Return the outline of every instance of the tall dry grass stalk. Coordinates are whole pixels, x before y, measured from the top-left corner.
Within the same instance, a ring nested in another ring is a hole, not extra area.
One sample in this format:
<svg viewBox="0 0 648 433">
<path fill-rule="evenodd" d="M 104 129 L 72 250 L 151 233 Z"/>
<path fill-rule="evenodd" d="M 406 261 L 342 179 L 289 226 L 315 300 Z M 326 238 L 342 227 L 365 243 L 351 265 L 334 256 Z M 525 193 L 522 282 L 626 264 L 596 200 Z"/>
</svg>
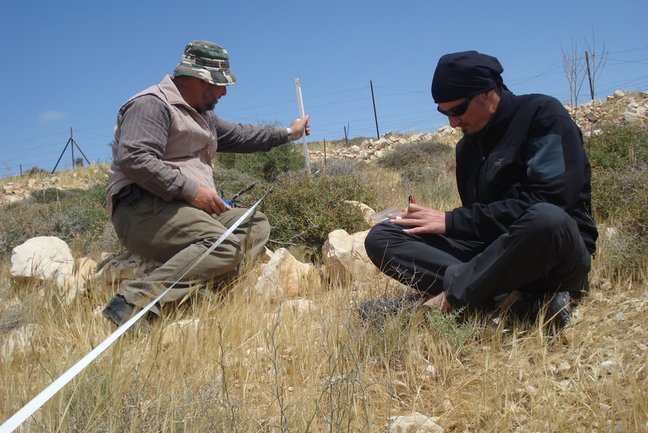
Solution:
<svg viewBox="0 0 648 433">
<path fill-rule="evenodd" d="M 177 308 L 165 308 L 162 317 L 151 321 L 151 329 L 128 333 L 30 418 L 19 431 L 35 432 L 384 432 L 391 416 L 419 413 L 440 417 L 438 423 L 448 432 L 566 432 L 629 432 L 648 431 L 648 373 L 646 369 L 648 342 L 648 287 L 633 280 L 615 280 L 605 273 L 605 242 L 592 271 L 592 291 L 578 306 L 572 326 L 553 336 L 542 327 L 486 317 L 443 316 L 435 313 L 401 314 L 375 326 L 362 322 L 356 313 L 359 302 L 377 297 L 402 295 L 403 287 L 376 273 L 331 279 L 306 289 L 303 298 L 312 301 L 305 310 L 286 299 L 269 302 L 253 292 L 259 268 L 250 267 L 231 286 L 212 297 L 197 296 Z M 88 286 L 87 294 L 66 306 L 50 284 L 19 283 L 10 279 L 8 262 L 0 268 L 0 328 L 5 337 L 29 322 L 37 327 L 27 351 L 0 358 L 0 419 L 8 418 L 115 329 L 99 312 L 113 293 L 99 286 Z M 455 196 L 426 196 L 425 190 L 403 191 L 397 175 L 381 169 L 373 177 L 384 207 L 407 201 L 407 194 L 413 193 L 421 203 L 446 208 L 457 202 Z M 165 338 L 179 320 L 199 320 L 177 331 L 173 342 Z"/>
</svg>

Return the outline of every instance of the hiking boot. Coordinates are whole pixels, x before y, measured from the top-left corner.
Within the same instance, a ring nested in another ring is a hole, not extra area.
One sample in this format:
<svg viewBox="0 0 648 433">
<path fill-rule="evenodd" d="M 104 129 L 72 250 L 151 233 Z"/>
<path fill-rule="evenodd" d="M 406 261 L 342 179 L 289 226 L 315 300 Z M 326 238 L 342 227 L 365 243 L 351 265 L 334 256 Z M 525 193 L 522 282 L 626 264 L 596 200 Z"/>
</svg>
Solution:
<svg viewBox="0 0 648 433">
<path fill-rule="evenodd" d="M 102 312 L 103 316 L 109 319 L 118 326 L 120 326 L 129 320 L 135 313 L 135 305 L 128 303 L 124 297 L 118 294 L 112 298 Z"/>
<path fill-rule="evenodd" d="M 547 306 L 545 316 L 545 320 L 547 324 L 555 326 L 558 329 L 562 329 L 569 325 L 571 317 L 570 296 L 569 292 L 565 291 L 557 292 L 550 300 Z"/>
<path fill-rule="evenodd" d="M 398 299 L 382 299 L 366 301 L 361 306 L 359 311 L 362 320 L 374 322 L 383 320 L 390 316 L 393 316 L 401 312 L 409 312 L 413 311 L 422 305 L 425 299 L 419 295 L 411 295 Z"/>
</svg>

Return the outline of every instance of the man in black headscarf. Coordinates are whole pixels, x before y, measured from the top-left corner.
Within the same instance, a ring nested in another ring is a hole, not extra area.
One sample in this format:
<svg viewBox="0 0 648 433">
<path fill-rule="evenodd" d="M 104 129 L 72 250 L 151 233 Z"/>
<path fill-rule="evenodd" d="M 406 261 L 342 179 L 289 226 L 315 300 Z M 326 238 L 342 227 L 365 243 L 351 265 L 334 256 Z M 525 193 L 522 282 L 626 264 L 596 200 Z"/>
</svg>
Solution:
<svg viewBox="0 0 648 433">
<path fill-rule="evenodd" d="M 388 275 L 416 289 L 425 295 L 421 303 L 428 307 L 439 307 L 446 312 L 458 307 L 519 309 L 549 301 L 548 313 L 559 326 L 568 324 L 570 299 L 578 298 L 586 288 L 597 232 L 591 213 L 590 165 L 584 152 L 581 133 L 563 106 L 555 98 L 537 94 L 516 96 L 504 85 L 501 75 L 503 69 L 497 58 L 473 51 L 442 55 L 435 71 L 432 83 L 432 95 L 439 112 L 447 116 L 452 127 L 462 129 L 464 136 L 456 146 L 456 177 L 462 206 L 446 212 L 410 204 L 405 211 L 374 227 L 367 236 L 365 246 L 371 261 Z M 398 306 L 399 302 L 371 301 L 364 305 L 361 312 L 366 316 Z"/>
</svg>

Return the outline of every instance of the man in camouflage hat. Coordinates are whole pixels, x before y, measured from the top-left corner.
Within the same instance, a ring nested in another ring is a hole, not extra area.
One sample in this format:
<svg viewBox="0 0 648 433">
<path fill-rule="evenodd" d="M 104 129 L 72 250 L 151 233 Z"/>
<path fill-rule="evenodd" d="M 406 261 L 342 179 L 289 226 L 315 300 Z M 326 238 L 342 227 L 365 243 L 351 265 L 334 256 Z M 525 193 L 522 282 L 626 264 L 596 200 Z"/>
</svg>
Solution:
<svg viewBox="0 0 648 433">
<path fill-rule="evenodd" d="M 462 206 L 446 211 L 410 204 L 398 217 L 374 226 L 368 235 L 365 244 L 369 257 L 383 272 L 420 291 L 422 298 L 419 304 L 448 311 L 459 307 L 513 309 L 532 317 L 547 300 L 548 319 L 561 327 L 569 322 L 569 298 L 578 298 L 587 287 L 587 278 L 598 232 L 591 215 L 590 165 L 584 152 L 581 133 L 563 106 L 554 98 L 544 95 L 514 95 L 506 87 L 501 76 L 503 68 L 495 57 L 472 51 L 442 55 L 435 71 L 432 84 L 432 95 L 439 112 L 447 116 L 451 126 L 461 128 L 464 134 L 456 148 L 456 176 Z M 372 301 L 363 306 L 362 312 L 365 316 L 392 311 L 404 302 Z"/>
<path fill-rule="evenodd" d="M 203 80 L 214 85 L 226 86 L 236 83 L 236 77 L 230 72 L 229 56 L 226 50 L 216 44 L 205 41 L 193 41 L 187 45 L 179 63 L 174 70 L 174 76 L 192 76 Z"/>
<path fill-rule="evenodd" d="M 245 213 L 246 209 L 232 208 L 216 192 L 211 161 L 214 152 L 248 153 L 267 150 L 310 133 L 308 116 L 293 121 L 288 128 L 235 124 L 224 121 L 212 112 L 218 101 L 236 81 L 230 70 L 229 55 L 225 49 L 212 42 L 197 40 L 188 43 L 172 77 L 167 76 L 160 82 L 131 97 L 118 111 L 108 193 L 107 208 L 120 241 L 132 252 L 163 264 L 146 277 L 130 282 L 113 297 L 103 311 L 103 315 L 120 326 L 132 316 L 137 308 L 145 306 L 163 289 L 174 283 L 173 289 L 161 299 L 161 303 L 177 301 L 191 294 L 201 283 L 221 280 L 234 273 L 245 256 L 257 257 L 269 238 L 270 228 L 266 216 L 259 212 L 242 224 L 214 251 L 197 261 L 225 231 Z M 157 306 L 153 311 L 159 314 Z"/>
</svg>

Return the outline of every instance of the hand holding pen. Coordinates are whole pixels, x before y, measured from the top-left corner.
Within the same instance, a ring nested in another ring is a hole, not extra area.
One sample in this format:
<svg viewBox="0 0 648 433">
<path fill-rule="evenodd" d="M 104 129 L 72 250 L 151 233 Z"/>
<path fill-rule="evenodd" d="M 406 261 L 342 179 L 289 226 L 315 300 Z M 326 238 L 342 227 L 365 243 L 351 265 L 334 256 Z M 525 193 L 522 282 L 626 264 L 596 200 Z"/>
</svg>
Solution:
<svg viewBox="0 0 648 433">
<path fill-rule="evenodd" d="M 434 209 L 421 207 L 416 202 L 414 198 L 410 195 L 408 199 L 408 205 L 405 211 L 389 220 L 394 224 L 405 227 L 403 232 L 414 234 L 443 234 L 446 230 L 445 220 L 446 216 L 445 212 L 439 211 Z"/>
</svg>

